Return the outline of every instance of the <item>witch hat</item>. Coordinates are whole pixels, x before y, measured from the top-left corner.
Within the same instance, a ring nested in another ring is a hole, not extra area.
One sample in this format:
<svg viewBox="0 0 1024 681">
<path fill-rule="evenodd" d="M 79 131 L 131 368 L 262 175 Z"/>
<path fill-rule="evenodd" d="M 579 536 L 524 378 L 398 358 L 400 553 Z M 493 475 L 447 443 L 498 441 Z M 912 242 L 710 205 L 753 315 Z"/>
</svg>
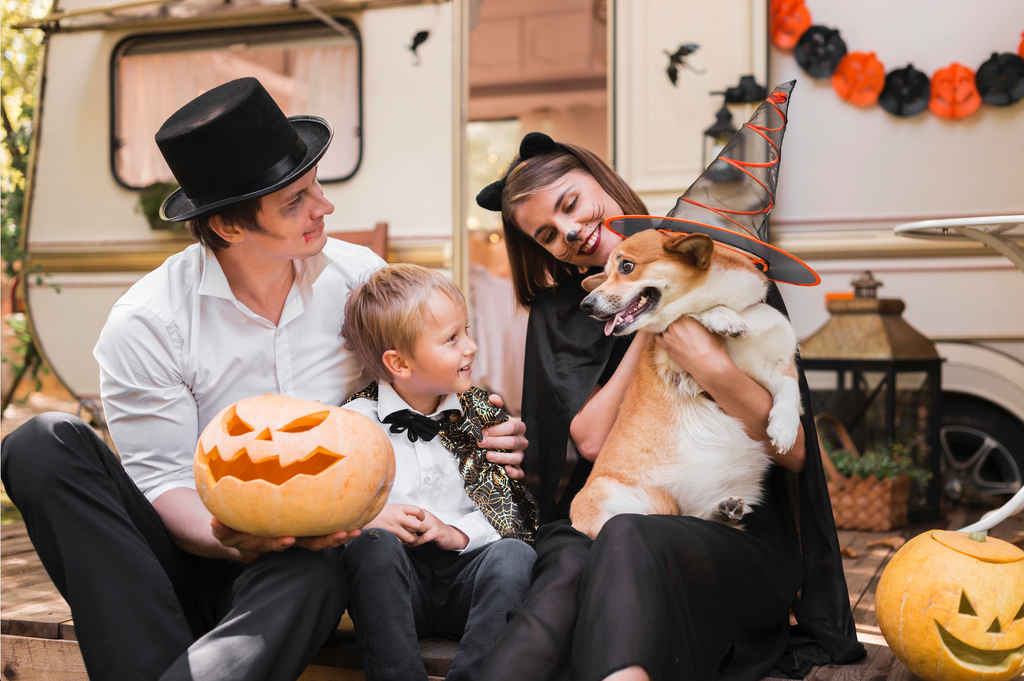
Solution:
<svg viewBox="0 0 1024 681">
<path fill-rule="evenodd" d="M 794 256 L 767 243 L 768 216 L 774 207 L 783 138 L 787 123 L 787 110 L 795 80 L 777 87 L 726 145 L 718 156 L 677 201 L 676 205 L 667 217 L 643 216 L 621 216 L 608 219 L 605 224 L 612 231 L 624 237 L 649 229 L 706 234 L 716 241 L 743 251 L 750 256 L 771 281 L 809 286 L 820 284 L 820 277 L 811 268 Z"/>
</svg>

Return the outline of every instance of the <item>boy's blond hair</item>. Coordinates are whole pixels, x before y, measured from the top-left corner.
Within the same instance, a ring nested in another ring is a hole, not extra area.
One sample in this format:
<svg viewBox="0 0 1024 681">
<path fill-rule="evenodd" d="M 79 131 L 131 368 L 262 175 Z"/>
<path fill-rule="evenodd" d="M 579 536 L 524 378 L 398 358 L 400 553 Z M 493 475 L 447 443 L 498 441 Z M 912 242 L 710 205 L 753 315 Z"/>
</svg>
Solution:
<svg viewBox="0 0 1024 681">
<path fill-rule="evenodd" d="M 411 355 L 424 325 L 424 311 L 431 292 L 437 290 L 443 292 L 457 305 L 466 310 L 464 295 L 453 281 L 439 272 L 414 264 L 393 264 L 378 270 L 351 292 L 345 306 L 345 317 L 342 332 L 347 348 L 356 352 L 367 370 L 377 381 L 391 381 L 393 376 L 383 363 L 382 356 L 388 349 Z"/>
</svg>

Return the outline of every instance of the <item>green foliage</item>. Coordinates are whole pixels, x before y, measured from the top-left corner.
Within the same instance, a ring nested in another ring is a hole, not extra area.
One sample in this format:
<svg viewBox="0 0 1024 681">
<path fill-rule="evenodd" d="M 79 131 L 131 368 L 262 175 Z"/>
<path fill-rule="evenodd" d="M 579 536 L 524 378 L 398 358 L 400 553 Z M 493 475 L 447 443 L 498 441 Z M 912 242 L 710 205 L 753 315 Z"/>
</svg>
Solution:
<svg viewBox="0 0 1024 681">
<path fill-rule="evenodd" d="M 159 217 L 159 209 L 164 199 L 179 186 L 176 182 L 155 182 L 139 191 L 139 196 L 135 211 L 145 216 L 152 229 L 174 229 L 179 230 L 184 229 L 185 222 L 170 222 L 163 220 Z"/>
<path fill-rule="evenodd" d="M 897 442 L 891 441 L 887 445 L 868 448 L 866 452 L 858 457 L 855 453 L 845 449 L 840 449 L 826 441 L 825 448 L 838 472 L 845 476 L 853 476 L 865 479 L 872 476 L 880 480 L 905 474 L 922 486 L 927 485 L 932 476 L 931 472 L 918 468 L 907 454 L 903 445 Z"/>
<path fill-rule="evenodd" d="M 21 314 L 10 315 L 6 321 L 7 325 L 11 328 L 15 339 L 11 356 L 2 358 L 2 363 L 10 363 L 15 376 L 22 376 L 27 375 L 34 383 L 34 391 L 42 389 L 41 380 L 42 376 L 49 374 L 49 369 L 42 361 L 34 342 L 27 322 Z"/>
</svg>

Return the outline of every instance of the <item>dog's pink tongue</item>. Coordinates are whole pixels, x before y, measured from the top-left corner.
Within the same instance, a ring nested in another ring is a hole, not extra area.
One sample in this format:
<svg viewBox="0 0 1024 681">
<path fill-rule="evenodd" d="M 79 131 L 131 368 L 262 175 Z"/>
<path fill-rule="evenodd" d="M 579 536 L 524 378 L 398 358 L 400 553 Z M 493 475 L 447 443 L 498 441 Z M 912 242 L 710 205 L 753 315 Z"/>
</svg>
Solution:
<svg viewBox="0 0 1024 681">
<path fill-rule="evenodd" d="M 620 312 L 607 322 L 604 332 L 606 336 L 610 336 L 613 332 L 616 327 L 621 321 L 621 312 Z"/>
</svg>

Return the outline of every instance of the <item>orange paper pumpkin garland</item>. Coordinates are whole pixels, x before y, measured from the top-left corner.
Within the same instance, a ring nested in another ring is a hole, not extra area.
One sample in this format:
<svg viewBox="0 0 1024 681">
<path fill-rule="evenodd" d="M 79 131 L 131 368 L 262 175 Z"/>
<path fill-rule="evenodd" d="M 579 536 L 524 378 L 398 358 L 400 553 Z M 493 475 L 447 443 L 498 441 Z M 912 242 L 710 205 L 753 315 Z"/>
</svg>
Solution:
<svg viewBox="0 0 1024 681">
<path fill-rule="evenodd" d="M 363 415 L 333 406 L 276 395 L 267 394 L 242 400 L 222 410 L 205 428 L 195 449 L 194 474 L 198 494 L 215 518 L 236 530 L 260 536 L 317 536 L 359 528 L 378 514 L 387 500 L 395 475 L 394 453 L 389 440 L 381 428 Z"/>
<path fill-rule="evenodd" d="M 782 49 L 789 49 L 795 47 L 800 37 L 811 25 L 811 16 L 803 0 L 780 0 L 773 3 L 771 9 L 771 31 L 773 42 Z"/>
<path fill-rule="evenodd" d="M 875 53 L 853 52 L 845 55 L 838 65 L 831 78 L 831 83 L 833 88 L 841 98 L 857 106 L 869 106 L 877 101 L 885 85 L 885 69 L 882 63 L 876 58 Z"/>
<path fill-rule="evenodd" d="M 982 101 L 976 86 L 974 72 L 969 68 L 955 62 L 947 67 L 936 71 L 931 80 L 929 107 L 930 111 L 937 116 L 948 119 L 960 119 L 973 114 L 980 106 Z"/>
<path fill-rule="evenodd" d="M 770 31 L 773 44 L 782 49 L 791 50 L 798 65 L 813 78 L 828 78 L 839 97 L 857 106 L 870 106 L 878 101 L 887 112 L 900 117 L 914 116 L 927 108 L 937 116 L 951 120 L 962 119 L 974 113 L 982 102 L 995 106 L 1008 106 L 1024 99 L 1024 40 L 1018 46 L 1018 54 L 996 52 L 975 71 L 956 62 L 936 71 L 929 82 L 920 80 L 926 76 L 909 65 L 886 74 L 884 67 L 873 52 L 847 52 L 847 48 L 837 29 L 815 24 L 804 0 L 769 0 Z"/>
<path fill-rule="evenodd" d="M 896 657 L 924 681 L 1008 681 L 1020 675 L 1024 662 L 1024 551 L 1006 542 L 979 534 L 933 530 L 912 539 L 899 550 L 883 572 L 876 591 L 875 608 L 879 628 Z"/>
</svg>

